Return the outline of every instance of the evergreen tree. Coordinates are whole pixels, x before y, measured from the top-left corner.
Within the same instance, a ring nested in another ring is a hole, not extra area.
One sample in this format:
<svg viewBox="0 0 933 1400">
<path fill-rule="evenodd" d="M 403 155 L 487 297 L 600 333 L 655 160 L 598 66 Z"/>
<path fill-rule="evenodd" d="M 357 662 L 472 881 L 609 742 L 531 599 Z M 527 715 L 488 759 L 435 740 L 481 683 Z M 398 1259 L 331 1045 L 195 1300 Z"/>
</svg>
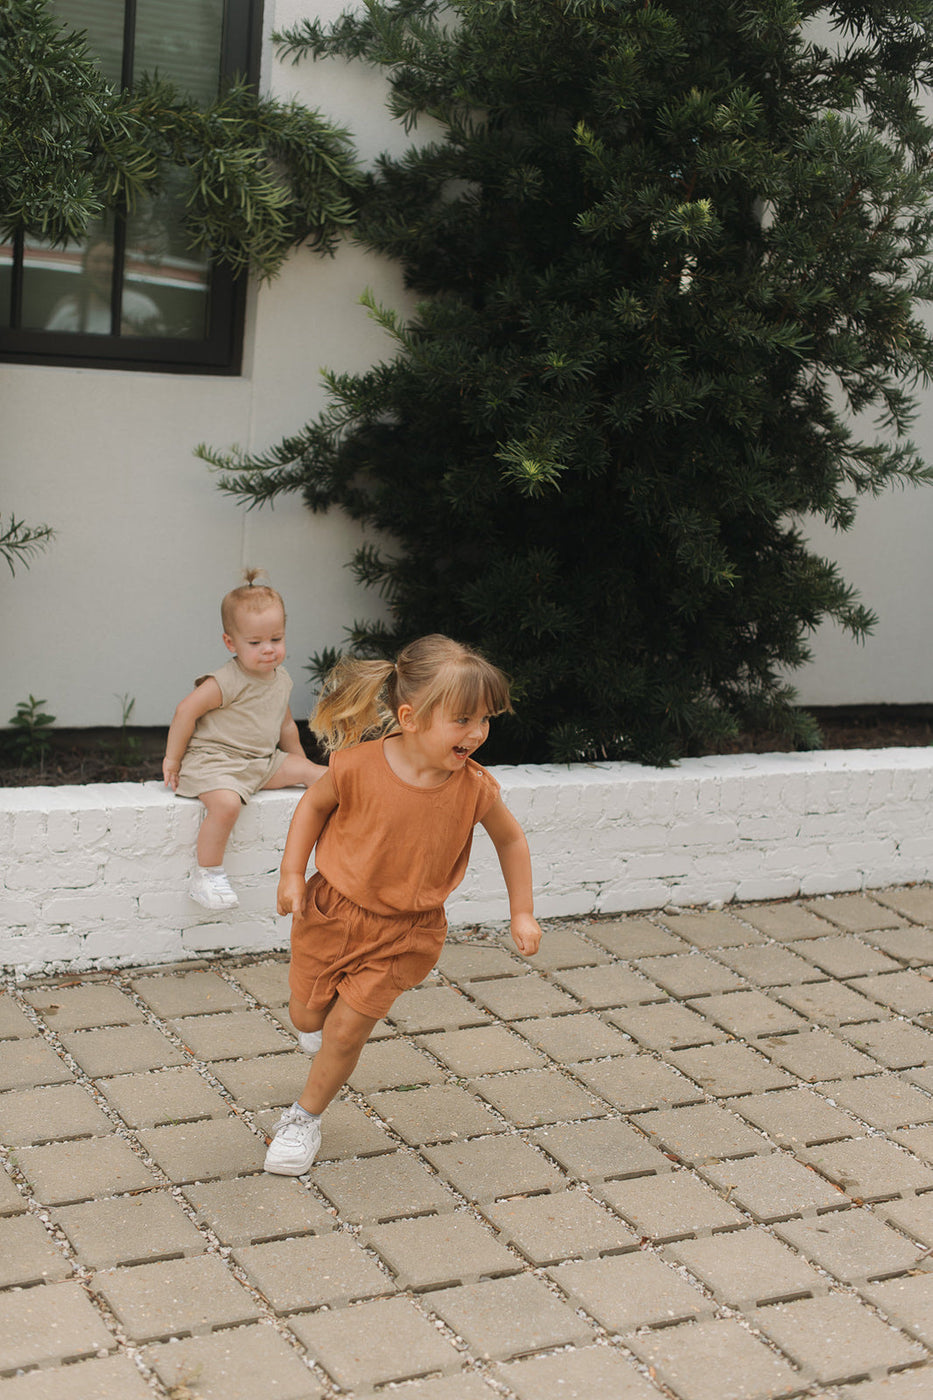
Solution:
<svg viewBox="0 0 933 1400">
<path fill-rule="evenodd" d="M 436 131 L 399 158 L 381 158 L 368 183 L 356 235 L 366 247 L 398 259 L 421 302 L 410 320 L 368 304 L 393 341 L 392 357 L 363 374 L 328 375 L 330 406 L 300 434 L 257 458 L 208 452 L 226 489 L 254 504 L 296 490 L 313 511 L 338 506 L 391 542 L 359 551 L 354 568 L 387 599 L 388 622 L 349 629 L 358 654 L 389 654 L 414 635 L 437 629 L 479 646 L 514 676 L 519 709 L 490 746 L 490 757 L 523 760 L 633 757 L 656 763 L 726 739 L 747 723 L 782 729 L 806 747 L 820 742 L 814 721 L 797 709 L 783 673 L 808 659 L 807 636 L 827 617 L 860 638 L 874 621 L 833 565 L 806 548 L 800 521 L 809 512 L 847 529 L 859 495 L 933 478 L 908 439 L 915 383 L 933 368 L 933 344 L 916 311 L 931 295 L 931 129 L 919 105 L 933 65 L 933 3 L 791 0 L 367 0 L 363 14 L 301 25 L 283 39 L 293 56 L 362 58 L 388 75 L 392 115 L 410 127 L 427 117 Z"/>
</svg>

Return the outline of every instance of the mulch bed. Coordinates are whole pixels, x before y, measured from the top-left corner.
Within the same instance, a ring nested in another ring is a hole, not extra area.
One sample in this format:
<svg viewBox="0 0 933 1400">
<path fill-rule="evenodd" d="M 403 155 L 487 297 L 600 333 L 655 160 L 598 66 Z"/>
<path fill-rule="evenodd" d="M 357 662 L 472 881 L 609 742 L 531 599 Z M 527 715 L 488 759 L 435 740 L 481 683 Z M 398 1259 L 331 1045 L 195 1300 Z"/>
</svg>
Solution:
<svg viewBox="0 0 933 1400">
<path fill-rule="evenodd" d="M 127 731 L 105 730 L 54 731 L 44 765 L 24 764 L 18 760 L 13 740 L 7 735 L 0 736 L 0 787 L 130 782 L 160 780 L 166 730 L 136 729 Z M 933 744 L 933 706 L 876 705 L 811 709 L 823 731 L 825 749 L 836 749 L 928 746 Z M 769 732 L 746 733 L 721 752 L 786 752 L 792 747 L 786 740 Z"/>
</svg>

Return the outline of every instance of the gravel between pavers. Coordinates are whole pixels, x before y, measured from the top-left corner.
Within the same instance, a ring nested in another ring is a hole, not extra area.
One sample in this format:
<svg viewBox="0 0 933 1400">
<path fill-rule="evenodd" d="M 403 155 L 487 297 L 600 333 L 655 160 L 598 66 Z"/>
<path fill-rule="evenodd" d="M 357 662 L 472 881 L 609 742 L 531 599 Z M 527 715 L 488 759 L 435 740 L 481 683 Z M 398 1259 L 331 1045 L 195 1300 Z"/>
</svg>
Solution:
<svg viewBox="0 0 933 1400">
<path fill-rule="evenodd" d="M 933 969 L 916 958 L 933 926 L 933 889 L 920 886 L 816 900 L 546 921 L 542 957 L 523 961 L 498 925 L 454 933 L 427 983 L 402 997 L 367 1047 L 352 1081 L 325 1116 L 322 1153 L 306 1179 L 288 1180 L 261 1172 L 264 1142 L 282 1107 L 300 1092 L 308 1063 L 286 1028 L 287 960 L 273 955 L 5 982 L 0 1019 L 0 1400 L 357 1400 L 376 1395 L 415 1400 L 775 1400 L 912 1400 L 933 1392 Z"/>
</svg>

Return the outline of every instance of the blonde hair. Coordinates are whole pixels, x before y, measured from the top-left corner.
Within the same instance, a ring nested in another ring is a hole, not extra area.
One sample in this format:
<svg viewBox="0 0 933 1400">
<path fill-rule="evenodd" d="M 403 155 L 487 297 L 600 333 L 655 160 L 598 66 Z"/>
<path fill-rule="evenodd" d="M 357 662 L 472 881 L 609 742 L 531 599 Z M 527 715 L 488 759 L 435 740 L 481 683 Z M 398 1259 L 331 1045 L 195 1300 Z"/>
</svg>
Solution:
<svg viewBox="0 0 933 1400">
<path fill-rule="evenodd" d="M 281 607 L 284 621 L 285 615 L 284 603 L 280 594 L 270 585 L 266 572 L 259 569 L 245 569 L 243 575 L 244 583 L 228 592 L 222 600 L 221 609 L 222 624 L 225 633 L 230 634 L 235 625 L 238 612 L 242 609 L 252 612 L 259 612 L 275 604 Z"/>
<path fill-rule="evenodd" d="M 511 710 L 508 678 L 475 650 L 440 634 L 432 634 L 413 641 L 399 653 L 396 662 L 343 659 L 329 672 L 309 725 L 329 753 L 387 733 L 396 728 L 399 709 L 404 703 L 412 706 L 417 724 L 426 722 L 439 705 L 457 714 L 474 714 L 481 709 L 493 715 Z"/>
</svg>

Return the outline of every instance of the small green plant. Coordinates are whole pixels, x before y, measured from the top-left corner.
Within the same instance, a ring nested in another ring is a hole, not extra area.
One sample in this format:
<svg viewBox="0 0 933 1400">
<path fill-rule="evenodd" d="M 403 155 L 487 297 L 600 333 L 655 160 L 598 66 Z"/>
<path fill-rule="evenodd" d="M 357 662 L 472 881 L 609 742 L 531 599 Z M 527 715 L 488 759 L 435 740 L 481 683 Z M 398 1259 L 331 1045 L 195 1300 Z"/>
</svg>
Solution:
<svg viewBox="0 0 933 1400">
<path fill-rule="evenodd" d="M 47 703 L 44 699 L 38 699 L 30 694 L 28 700 L 19 702 L 14 715 L 9 722 L 12 728 L 16 731 L 14 741 L 16 752 L 24 765 L 38 764 L 42 769 L 50 746 L 50 730 L 55 723 L 55 717 L 42 711 L 40 707 Z"/>
<path fill-rule="evenodd" d="M 126 767 L 138 763 L 140 756 L 140 742 L 138 737 L 130 734 L 128 728 L 129 721 L 135 706 L 135 697 L 125 694 L 116 696 L 121 706 L 121 723 L 120 734 L 116 748 L 116 757 L 118 762 Z"/>
</svg>

